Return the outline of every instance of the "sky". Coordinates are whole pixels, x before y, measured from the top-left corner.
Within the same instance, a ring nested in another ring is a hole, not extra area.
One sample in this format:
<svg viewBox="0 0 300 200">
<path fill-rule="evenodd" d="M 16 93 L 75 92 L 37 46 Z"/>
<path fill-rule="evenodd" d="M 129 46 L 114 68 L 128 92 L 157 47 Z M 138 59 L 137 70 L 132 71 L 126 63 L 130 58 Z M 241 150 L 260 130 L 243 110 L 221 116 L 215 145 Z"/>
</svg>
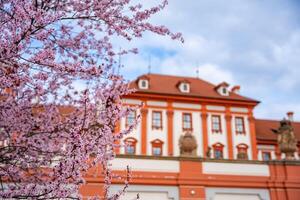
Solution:
<svg viewBox="0 0 300 200">
<path fill-rule="evenodd" d="M 121 58 L 123 67 L 120 71 L 129 81 L 142 74 L 148 73 L 150 64 L 152 73 L 179 75 L 197 77 L 196 69 L 199 69 L 199 77 L 215 84 L 225 81 L 232 85 L 240 85 L 242 95 L 261 101 L 255 110 L 255 118 L 272 119 L 282 119 L 288 111 L 293 111 L 295 120 L 300 121 L 300 2 L 295 0 L 185 0 L 169 0 L 169 4 L 165 10 L 150 20 L 153 24 L 165 25 L 175 32 L 181 32 L 186 40 L 183 44 L 178 41 L 148 33 L 144 34 L 143 38 L 128 43 L 116 40 L 116 44 L 126 48 L 136 47 L 140 50 L 138 55 L 126 55 Z M 148 7 L 153 0 L 142 0 Z"/>
</svg>

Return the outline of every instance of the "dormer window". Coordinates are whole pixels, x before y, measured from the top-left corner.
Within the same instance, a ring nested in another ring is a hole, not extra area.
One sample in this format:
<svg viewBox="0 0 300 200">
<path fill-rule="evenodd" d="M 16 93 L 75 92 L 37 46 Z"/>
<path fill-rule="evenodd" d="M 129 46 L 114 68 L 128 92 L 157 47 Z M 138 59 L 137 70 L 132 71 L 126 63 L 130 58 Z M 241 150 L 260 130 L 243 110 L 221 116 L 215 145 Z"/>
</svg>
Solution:
<svg viewBox="0 0 300 200">
<path fill-rule="evenodd" d="M 220 95 L 225 96 L 229 96 L 229 89 L 228 91 L 229 84 L 225 82 L 223 82 L 221 83 L 215 87 L 216 90 Z"/>
<path fill-rule="evenodd" d="M 148 89 L 149 87 L 149 81 L 145 79 L 141 79 L 141 81 L 140 79 L 138 83 L 139 89 Z"/>
<path fill-rule="evenodd" d="M 190 91 L 190 83 L 187 81 L 182 81 L 178 83 L 178 87 L 180 91 L 180 92 L 185 93 L 189 93 Z"/>
<path fill-rule="evenodd" d="M 228 92 L 226 88 L 222 88 L 222 92 L 225 96 L 227 93 Z"/>
</svg>

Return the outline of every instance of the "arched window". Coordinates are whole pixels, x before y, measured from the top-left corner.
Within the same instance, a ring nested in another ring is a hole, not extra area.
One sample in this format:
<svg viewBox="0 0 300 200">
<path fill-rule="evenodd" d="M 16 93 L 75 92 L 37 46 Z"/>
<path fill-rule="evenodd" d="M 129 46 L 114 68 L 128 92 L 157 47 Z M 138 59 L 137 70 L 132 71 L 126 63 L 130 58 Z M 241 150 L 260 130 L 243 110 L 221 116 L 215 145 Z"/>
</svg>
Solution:
<svg viewBox="0 0 300 200">
<path fill-rule="evenodd" d="M 161 156 L 163 153 L 163 144 L 164 142 L 158 139 L 156 139 L 151 142 L 152 146 L 152 155 L 157 156 Z"/>
<path fill-rule="evenodd" d="M 136 152 L 136 146 L 137 140 L 135 138 L 129 137 L 130 138 L 126 138 L 124 141 L 125 145 L 125 154 L 135 154 Z"/>
<path fill-rule="evenodd" d="M 248 158 L 248 145 L 247 145 L 243 143 L 240 144 L 236 146 L 237 148 L 237 159 L 247 160 Z"/>
<path fill-rule="evenodd" d="M 215 159 L 223 159 L 223 151 L 224 145 L 220 143 L 215 143 L 217 144 L 212 145 L 213 149 L 213 154 Z"/>
</svg>

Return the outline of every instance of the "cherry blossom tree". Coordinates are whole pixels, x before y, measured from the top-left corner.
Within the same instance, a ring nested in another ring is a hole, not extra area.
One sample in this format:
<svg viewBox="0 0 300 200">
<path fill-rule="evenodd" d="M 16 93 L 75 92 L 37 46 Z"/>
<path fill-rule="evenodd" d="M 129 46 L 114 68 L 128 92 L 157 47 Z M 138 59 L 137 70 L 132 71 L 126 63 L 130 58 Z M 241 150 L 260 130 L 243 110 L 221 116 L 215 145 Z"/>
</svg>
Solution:
<svg viewBox="0 0 300 200">
<path fill-rule="evenodd" d="M 103 168 L 105 185 L 104 190 L 104 199 L 117 199 L 127 187 L 129 177 L 125 177 L 125 186 L 123 190 L 116 194 L 109 195 L 108 189 L 112 179 L 112 175 L 108 162 L 114 158 L 115 149 L 120 147 L 119 141 L 134 128 L 137 122 L 126 129 L 116 132 L 115 127 L 119 120 L 134 109 L 122 105 L 121 97 L 131 92 L 127 83 L 122 76 L 114 73 L 115 62 L 116 56 L 129 53 L 136 53 L 135 49 L 115 51 L 111 41 L 111 37 L 120 37 L 129 40 L 140 38 L 146 30 L 156 34 L 169 36 L 173 39 L 182 39 L 179 33 L 174 34 L 165 27 L 149 23 L 149 18 L 165 8 L 167 0 L 151 8 L 144 8 L 140 3 L 134 3 L 129 0 L 0 0 L 0 198 L 29 199 L 52 199 L 56 198 L 71 199 L 82 199 L 78 191 L 80 186 L 85 183 L 84 176 L 88 170 L 100 163 Z M 82 89 L 76 88 L 78 84 L 86 86 Z"/>
</svg>

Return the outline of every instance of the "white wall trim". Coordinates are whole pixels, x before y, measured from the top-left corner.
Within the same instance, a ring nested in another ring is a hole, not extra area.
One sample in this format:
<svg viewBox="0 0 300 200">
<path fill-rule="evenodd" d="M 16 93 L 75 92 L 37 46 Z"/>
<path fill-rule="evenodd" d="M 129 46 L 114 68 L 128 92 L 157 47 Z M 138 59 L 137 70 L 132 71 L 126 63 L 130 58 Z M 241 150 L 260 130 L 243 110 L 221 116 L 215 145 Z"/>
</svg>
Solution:
<svg viewBox="0 0 300 200">
<path fill-rule="evenodd" d="M 180 103 L 176 103 L 176 102 L 171 105 L 175 108 L 181 108 L 185 109 L 183 108 L 190 109 L 199 109 L 199 110 L 201 109 L 201 105 L 197 104 Z"/>
<path fill-rule="evenodd" d="M 269 191 L 266 189 L 250 189 L 232 188 L 206 188 L 205 191 L 207 200 L 214 200 L 216 195 L 219 194 L 226 194 L 231 195 L 229 194 L 236 195 L 248 195 L 253 197 L 253 195 L 257 196 L 260 200 L 270 200 L 270 198 Z"/>
<path fill-rule="evenodd" d="M 225 111 L 225 107 L 223 106 L 217 106 L 211 105 L 207 105 L 206 108 L 207 110 L 220 111 Z"/>
<path fill-rule="evenodd" d="M 132 171 L 136 171 L 155 172 L 169 172 L 178 173 L 180 170 L 179 161 L 169 160 L 158 160 L 138 159 L 137 159 L 117 158 L 116 158 L 111 161 L 113 171 L 114 170 L 123 170 L 127 168 L 128 165 L 130 167 Z"/>
<path fill-rule="evenodd" d="M 247 108 L 235 107 L 230 107 L 230 111 L 235 112 L 244 113 L 248 113 L 248 109 Z"/>
<path fill-rule="evenodd" d="M 164 186 L 156 185 L 158 186 L 140 185 L 129 185 L 128 189 L 125 191 L 133 193 L 131 192 L 133 192 L 137 194 L 140 193 L 140 199 L 143 200 L 143 192 L 152 193 L 167 193 L 168 199 L 171 200 L 179 200 L 179 191 L 178 187 L 174 186 Z M 115 194 L 116 193 L 121 189 L 123 188 L 123 185 L 111 185 L 110 192 L 111 194 Z"/>
<path fill-rule="evenodd" d="M 142 103 L 142 101 L 141 100 L 133 99 L 122 99 L 122 101 L 124 104 L 128 104 L 141 105 Z"/>
<path fill-rule="evenodd" d="M 167 106 L 167 102 L 161 101 L 147 101 L 147 105 L 150 106 L 155 106 L 166 107 Z"/>
<path fill-rule="evenodd" d="M 206 174 L 213 174 L 232 175 L 252 176 L 270 176 L 269 167 L 268 165 L 262 164 L 233 163 L 204 162 L 203 163 L 203 173 Z"/>
</svg>

